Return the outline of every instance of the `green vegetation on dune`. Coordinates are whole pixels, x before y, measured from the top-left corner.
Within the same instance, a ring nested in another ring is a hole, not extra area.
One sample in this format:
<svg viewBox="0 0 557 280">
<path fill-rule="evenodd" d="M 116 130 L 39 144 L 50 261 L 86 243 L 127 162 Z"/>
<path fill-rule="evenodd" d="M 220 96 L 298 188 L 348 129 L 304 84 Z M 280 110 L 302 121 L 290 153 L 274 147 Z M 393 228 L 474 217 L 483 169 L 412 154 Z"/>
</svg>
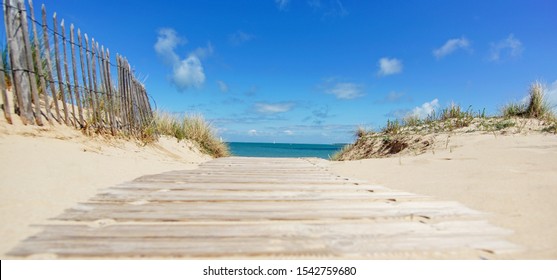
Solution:
<svg viewBox="0 0 557 280">
<path fill-rule="evenodd" d="M 144 140 L 147 142 L 155 140 L 159 135 L 164 135 L 176 138 L 179 141 L 186 139 L 198 144 L 201 151 L 215 157 L 225 157 L 230 155 L 229 149 L 227 145 L 218 139 L 214 130 L 209 123 L 205 121 L 203 117 L 199 115 L 185 116 L 181 117 L 165 112 L 159 112 L 155 112 L 155 115 L 151 123 L 144 131 Z"/>
<path fill-rule="evenodd" d="M 451 133 L 455 132 L 468 133 L 476 131 L 494 133 L 519 133 L 527 130 L 551 133 L 557 133 L 557 118 L 545 96 L 543 84 L 536 82 L 530 86 L 528 103 L 510 103 L 502 108 L 500 116 L 486 116 L 485 109 L 477 112 L 473 111 L 471 106 L 464 110 L 458 104 L 452 104 L 438 112 L 432 111 L 426 118 L 421 118 L 415 115 L 409 115 L 401 119 L 388 120 L 386 124 L 379 132 L 367 131 L 360 127 L 355 133 L 356 139 L 355 143 L 346 146 L 332 156 L 331 160 L 353 160 L 366 158 L 387 157 L 403 152 L 419 154 L 433 147 L 435 143 L 435 135 L 439 133 Z"/>
</svg>

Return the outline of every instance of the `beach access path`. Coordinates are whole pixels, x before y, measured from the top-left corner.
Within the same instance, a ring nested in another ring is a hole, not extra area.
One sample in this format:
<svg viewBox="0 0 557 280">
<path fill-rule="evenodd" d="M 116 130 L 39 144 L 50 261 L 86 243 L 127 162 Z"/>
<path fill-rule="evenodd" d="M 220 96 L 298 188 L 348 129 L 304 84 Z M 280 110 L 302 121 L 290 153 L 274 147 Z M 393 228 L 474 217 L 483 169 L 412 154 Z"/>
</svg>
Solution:
<svg viewBox="0 0 557 280">
<path fill-rule="evenodd" d="M 145 176 L 104 190 L 86 202 L 77 205 L 42 225 L 37 225 L 43 231 L 24 240 L 9 252 L 8 256 L 16 258 L 68 258 L 72 259 L 95 258 L 126 258 L 247 259 L 291 258 L 308 259 L 494 259 L 503 258 L 522 249 L 506 240 L 511 231 L 491 225 L 483 214 L 453 201 L 441 201 L 425 196 L 399 191 L 336 175 L 328 169 L 329 162 L 320 159 L 288 158 L 252 158 L 230 157 L 217 159 L 201 164 L 198 169 L 168 172 Z"/>
</svg>

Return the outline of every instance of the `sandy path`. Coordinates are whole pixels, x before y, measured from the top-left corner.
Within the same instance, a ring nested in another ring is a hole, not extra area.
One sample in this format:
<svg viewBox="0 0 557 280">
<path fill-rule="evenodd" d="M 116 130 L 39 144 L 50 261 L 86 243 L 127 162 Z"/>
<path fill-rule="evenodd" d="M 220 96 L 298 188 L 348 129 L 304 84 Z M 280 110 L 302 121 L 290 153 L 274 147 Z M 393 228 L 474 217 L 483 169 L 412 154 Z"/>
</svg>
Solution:
<svg viewBox="0 0 557 280">
<path fill-rule="evenodd" d="M 5 253 L 26 237 L 36 233 L 41 229 L 31 225 L 47 223 L 49 219 L 81 201 L 85 201 L 103 188 L 131 180 L 141 175 L 158 173 L 166 171 L 197 168 L 198 164 L 209 159 L 184 142 L 178 143 L 174 140 L 164 138 L 156 144 L 145 146 L 133 142 L 113 139 L 109 140 L 101 137 L 90 138 L 73 129 L 62 126 L 48 126 L 42 127 L 15 125 L 9 126 L 2 117 L 0 124 L 0 159 L 2 163 L 0 170 L 0 235 L 3 239 L 0 243 L 0 257 L 4 259 Z"/>
<path fill-rule="evenodd" d="M 509 240 L 526 248 L 524 252 L 513 257 L 520 259 L 557 259 L 557 177 L 557 137 L 553 135 L 525 135 L 503 136 L 472 134 L 464 134 L 456 136 L 452 136 L 446 149 L 442 147 L 419 156 L 400 157 L 381 159 L 372 159 L 347 162 L 335 162 L 330 166 L 333 171 L 344 176 L 364 179 L 374 183 L 401 190 L 433 196 L 440 199 L 459 201 L 470 208 L 490 213 L 489 221 L 495 225 L 514 230 L 515 234 L 509 237 Z"/>
</svg>

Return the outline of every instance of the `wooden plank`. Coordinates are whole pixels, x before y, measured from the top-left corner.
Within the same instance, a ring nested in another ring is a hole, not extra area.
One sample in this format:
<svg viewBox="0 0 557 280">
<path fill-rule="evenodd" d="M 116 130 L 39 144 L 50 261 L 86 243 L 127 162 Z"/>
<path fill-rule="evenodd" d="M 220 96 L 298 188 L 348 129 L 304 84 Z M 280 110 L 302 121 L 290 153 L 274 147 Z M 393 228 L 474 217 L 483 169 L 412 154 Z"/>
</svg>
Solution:
<svg viewBox="0 0 557 280">
<path fill-rule="evenodd" d="M 373 192 L 385 190 L 387 189 L 381 186 L 375 185 L 348 184 L 344 185 L 336 184 L 308 184 L 284 183 L 280 184 L 266 183 L 249 183 L 235 182 L 237 183 L 229 182 L 218 183 L 212 182 L 188 182 L 184 183 L 162 182 L 143 182 L 145 183 L 135 182 L 131 183 L 118 185 L 117 188 L 134 189 L 163 190 L 247 190 L 263 190 L 267 189 L 282 190 L 296 190 L 305 191 L 309 190 L 324 191 L 362 190 Z"/>
<path fill-rule="evenodd" d="M 137 224 L 113 224 L 101 227 L 85 225 L 50 225 L 39 235 L 31 239 L 35 240 L 64 240 L 68 238 L 97 238 L 101 239 L 110 238 L 208 238 L 253 237 L 286 238 L 299 238 L 303 237 L 324 238 L 344 237 L 349 238 L 386 238 L 392 235 L 412 234 L 414 236 L 421 236 L 436 235 L 440 236 L 459 235 L 469 235 L 502 236 L 512 234 L 512 231 L 493 226 L 484 220 L 473 220 L 471 221 L 448 221 L 427 224 L 413 221 L 403 222 L 398 221 L 392 222 L 381 222 L 375 223 L 347 221 L 336 221 L 332 222 L 320 221 L 302 223 L 289 221 L 284 222 L 250 223 L 235 222 L 231 223 L 183 223 L 177 224 L 159 223 Z"/>
<path fill-rule="evenodd" d="M 55 49 L 55 54 L 54 52 L 55 58 L 56 70 L 58 82 L 58 88 L 60 92 L 61 100 L 64 112 L 64 120 L 65 124 L 69 126 L 70 122 L 69 117 L 70 113 L 67 106 L 65 90 L 64 89 L 62 72 L 61 67 L 59 45 L 58 38 L 59 34 L 57 24 L 58 26 L 56 13 L 54 13 L 53 18 L 53 25 L 54 35 L 53 37 Z M 58 99 L 56 97 L 55 102 L 58 102 Z"/>
<path fill-rule="evenodd" d="M 84 127 L 85 125 L 84 119 L 83 116 L 82 104 L 80 95 L 79 84 L 79 79 L 78 79 L 76 62 L 75 47 L 74 25 L 72 23 L 70 26 L 70 45 L 72 65 L 74 94 L 76 98 L 76 101 L 78 109 L 78 113 L 80 128 Z"/>
<path fill-rule="evenodd" d="M 280 220 L 307 220 L 366 219 L 373 220 L 382 219 L 429 219 L 453 217 L 477 217 L 479 213 L 455 203 L 445 202 L 410 202 L 390 203 L 372 202 L 328 203 L 307 201 L 275 202 L 263 201 L 265 202 L 251 201 L 247 202 L 225 202 L 217 203 L 211 202 L 169 203 L 137 205 L 125 204 L 120 205 L 85 203 L 74 209 L 69 209 L 55 219 L 61 220 L 82 221 L 93 221 L 103 219 L 112 219 L 118 221 L 152 222 L 157 221 L 257 221 Z"/>
<path fill-rule="evenodd" d="M 28 0 L 30 12 L 31 20 L 31 24 L 33 32 L 34 45 L 36 49 L 33 58 L 33 60 L 36 66 L 38 78 L 39 80 L 41 92 L 43 93 L 43 98 L 45 106 L 45 116 L 48 122 L 52 122 L 51 119 L 51 114 L 48 97 L 48 93 L 46 89 L 46 80 L 45 76 L 43 72 L 43 65 L 42 61 L 40 48 L 39 37 L 35 23 L 34 7 L 32 0 Z M 39 111 L 40 114 L 40 108 Z"/>
<path fill-rule="evenodd" d="M 191 258 L 204 257 L 278 257 L 306 257 L 310 255 L 318 255 L 328 258 L 359 258 L 406 253 L 411 254 L 444 253 L 489 250 L 492 254 L 510 252 L 519 249 L 515 245 L 499 240 L 500 236 L 507 234 L 495 228 L 480 230 L 485 224 L 469 224 L 466 228 L 471 230 L 439 231 L 433 227 L 417 223 L 383 223 L 379 224 L 342 224 L 338 227 L 333 224 L 301 224 L 237 225 L 231 224 L 215 226 L 211 225 L 167 227 L 156 225 L 138 227 L 120 226 L 113 226 L 97 229 L 84 227 L 76 228 L 61 228 L 51 227 L 44 235 L 26 240 L 26 245 L 15 249 L 11 254 L 24 256 L 39 252 L 53 253 L 62 256 L 141 257 L 187 257 Z"/>
<path fill-rule="evenodd" d="M 47 76 L 49 81 L 49 85 L 55 109 L 56 115 L 56 119 L 60 124 L 62 119 L 59 108 L 58 99 L 56 91 L 56 88 L 53 75 L 52 62 L 50 55 L 51 51 L 50 50 L 50 45 L 48 37 L 47 22 L 45 5 L 43 4 L 41 9 L 42 11 L 42 18 L 43 40 L 43 45 L 45 49 L 44 57 L 45 57 L 47 65 Z M 47 107 L 51 107 L 48 104 Z"/>
<path fill-rule="evenodd" d="M 214 201 L 286 201 L 299 200 L 332 201 L 332 202 L 349 200 L 362 201 L 386 201 L 395 202 L 424 199 L 427 197 L 410 193 L 402 192 L 383 192 L 353 191 L 301 191 L 297 190 L 287 191 L 267 190 L 245 191 L 226 191 L 218 190 L 214 191 L 204 190 L 187 190 L 161 191 L 118 189 L 111 189 L 92 198 L 91 201 L 98 202 L 110 202 L 125 203 L 141 201 L 147 202 L 165 202 Z"/>
</svg>

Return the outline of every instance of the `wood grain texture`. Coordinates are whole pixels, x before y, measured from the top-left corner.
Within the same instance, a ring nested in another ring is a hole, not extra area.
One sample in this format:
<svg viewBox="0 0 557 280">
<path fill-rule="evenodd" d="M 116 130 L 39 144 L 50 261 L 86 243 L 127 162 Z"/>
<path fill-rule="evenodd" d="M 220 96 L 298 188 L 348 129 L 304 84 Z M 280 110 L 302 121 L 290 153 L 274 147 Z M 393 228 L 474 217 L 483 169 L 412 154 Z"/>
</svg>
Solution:
<svg viewBox="0 0 557 280">
<path fill-rule="evenodd" d="M 504 239 L 513 232 L 490 225 L 482 213 L 468 208 L 456 202 L 434 200 L 428 197 L 371 185 L 360 181 L 336 176 L 328 171 L 326 161 L 297 159 L 249 158 L 232 157 L 214 160 L 202 165 L 197 170 L 168 172 L 156 175 L 150 175 L 107 189 L 85 202 L 77 205 L 52 220 L 52 224 L 41 226 L 45 229 L 35 236 L 28 238 L 10 252 L 12 256 L 33 258 L 37 256 L 64 258 L 297 258 L 358 259 L 504 258 L 506 254 L 520 249 Z"/>
</svg>

